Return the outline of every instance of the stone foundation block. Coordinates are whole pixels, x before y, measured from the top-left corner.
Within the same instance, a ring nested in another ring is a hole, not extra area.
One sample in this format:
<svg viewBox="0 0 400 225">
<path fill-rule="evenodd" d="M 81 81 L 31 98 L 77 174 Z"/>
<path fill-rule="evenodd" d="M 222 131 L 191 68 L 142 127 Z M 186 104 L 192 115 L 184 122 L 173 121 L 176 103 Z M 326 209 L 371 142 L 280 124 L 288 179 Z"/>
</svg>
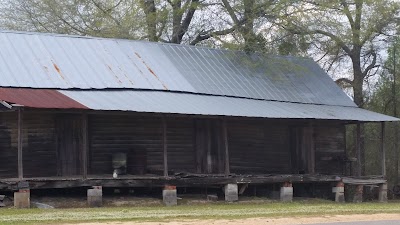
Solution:
<svg viewBox="0 0 400 225">
<path fill-rule="evenodd" d="M 238 195 L 238 185 L 236 184 L 226 184 L 224 188 L 225 197 L 225 201 L 230 202 L 238 201 L 239 200 Z"/>
<path fill-rule="evenodd" d="M 30 190 L 28 189 L 22 189 L 18 191 L 20 192 L 14 192 L 14 207 L 17 208 L 30 208 Z"/>
<path fill-rule="evenodd" d="M 176 186 L 165 186 L 162 193 L 163 197 L 163 201 L 166 206 L 176 206 L 177 204 L 177 193 Z"/>
<path fill-rule="evenodd" d="M 336 186 L 332 188 L 332 192 L 335 194 L 335 202 L 342 203 L 346 202 L 345 201 L 345 195 L 344 191 L 345 193 L 344 183 L 342 182 L 338 182 Z"/>
<path fill-rule="evenodd" d="M 293 200 L 293 187 L 281 187 L 280 192 L 280 201 L 285 202 L 292 202 Z"/>
<path fill-rule="evenodd" d="M 342 203 L 344 203 L 345 202 L 344 187 L 334 187 L 333 186 L 332 191 L 335 195 L 335 202 Z"/>
<path fill-rule="evenodd" d="M 388 201 L 387 192 L 387 184 L 385 183 L 386 184 L 381 184 L 379 187 L 379 202 L 386 202 Z"/>
<path fill-rule="evenodd" d="M 102 196 L 102 187 L 96 186 L 97 187 L 93 187 L 93 189 L 88 189 L 87 192 L 87 200 L 89 207 L 100 207 L 103 205 Z"/>
</svg>

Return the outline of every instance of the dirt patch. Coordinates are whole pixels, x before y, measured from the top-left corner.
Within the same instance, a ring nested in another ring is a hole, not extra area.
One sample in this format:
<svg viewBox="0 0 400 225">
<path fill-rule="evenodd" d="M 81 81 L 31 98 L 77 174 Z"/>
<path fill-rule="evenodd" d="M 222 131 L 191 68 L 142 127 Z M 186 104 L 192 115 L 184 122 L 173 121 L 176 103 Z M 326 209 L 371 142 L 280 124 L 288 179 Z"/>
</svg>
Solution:
<svg viewBox="0 0 400 225">
<path fill-rule="evenodd" d="M 359 221 L 367 221 L 390 220 L 400 220 L 400 214 L 361 214 L 357 215 L 337 215 L 333 216 L 313 217 L 301 217 L 279 218 L 253 218 L 243 219 L 221 220 L 186 220 L 166 222 L 142 222 L 138 223 L 132 222 L 115 222 L 93 223 L 80 223 L 80 225 L 131 225 L 135 224 L 150 225 L 162 225 L 160 224 L 169 225 L 206 225 L 210 224 L 217 225 L 243 225 L 247 224 L 258 225 L 294 225 L 324 223 L 344 222 Z M 73 225 L 71 224 L 63 224 L 66 225 Z"/>
</svg>

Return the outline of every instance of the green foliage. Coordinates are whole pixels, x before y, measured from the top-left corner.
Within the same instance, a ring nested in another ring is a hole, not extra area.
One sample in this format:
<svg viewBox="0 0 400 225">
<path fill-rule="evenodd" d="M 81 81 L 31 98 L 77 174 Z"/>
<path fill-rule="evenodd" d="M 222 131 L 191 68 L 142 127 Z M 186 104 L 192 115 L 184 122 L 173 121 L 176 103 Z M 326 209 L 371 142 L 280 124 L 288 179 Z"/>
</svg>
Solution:
<svg viewBox="0 0 400 225">
<path fill-rule="evenodd" d="M 48 32 L 55 33 L 84 35 L 104 37 L 122 38 L 129 39 L 146 39 L 152 41 L 159 41 L 179 44 L 184 43 L 198 44 L 201 41 L 206 40 L 216 35 L 226 35 L 232 31 L 223 32 L 220 34 L 215 32 L 214 23 L 206 17 L 200 18 L 196 16 L 196 12 L 200 10 L 209 12 L 211 7 L 213 6 L 212 1 L 188 0 L 176 0 L 172 1 L 166 0 L 34 0 L 30 1 L 22 0 L 4 0 L 4 4 L 0 5 L 0 15 L 1 27 L 14 30 Z M 205 31 L 203 26 L 208 26 Z"/>
<path fill-rule="evenodd" d="M 383 67 L 380 78 L 377 82 L 373 93 L 368 100 L 366 107 L 373 111 L 393 116 L 399 116 L 400 110 L 399 104 L 400 94 L 400 77 L 399 73 L 400 65 L 400 38 L 394 38 L 388 50 L 388 55 Z M 390 184 L 395 184 L 398 180 L 398 175 L 397 169 L 399 161 L 396 148 L 396 142 L 398 142 L 398 137 L 396 137 L 396 127 L 400 124 L 394 123 L 388 123 L 386 127 L 386 140 L 385 144 L 387 155 L 386 159 L 387 161 L 387 176 Z M 369 125 L 369 129 L 366 131 L 367 141 L 374 142 L 373 140 L 380 136 L 379 126 L 375 125 Z M 379 142 L 378 143 L 366 145 L 366 154 L 371 158 L 377 157 L 377 151 L 379 148 Z M 380 165 L 374 165 L 374 161 L 372 160 L 367 166 L 370 171 L 379 171 Z M 393 82 L 396 78 L 396 84 Z"/>
<path fill-rule="evenodd" d="M 365 0 L 334 0 L 330 1 L 325 0 L 321 1 L 295 1 L 296 3 L 289 7 L 287 12 L 288 18 L 281 21 L 281 25 L 293 34 L 301 35 L 310 38 L 312 47 L 310 50 L 324 66 L 326 70 L 332 70 L 338 66 L 340 67 L 340 72 L 347 71 L 352 71 L 349 75 L 340 81 L 345 83 L 353 88 L 353 95 L 355 103 L 361 107 L 364 107 L 364 95 L 363 88 L 365 83 L 376 71 L 378 67 L 378 61 L 382 52 L 380 40 L 394 31 L 397 24 L 397 16 L 400 11 L 400 2 L 393 0 L 383 0 L 379 1 Z"/>
</svg>

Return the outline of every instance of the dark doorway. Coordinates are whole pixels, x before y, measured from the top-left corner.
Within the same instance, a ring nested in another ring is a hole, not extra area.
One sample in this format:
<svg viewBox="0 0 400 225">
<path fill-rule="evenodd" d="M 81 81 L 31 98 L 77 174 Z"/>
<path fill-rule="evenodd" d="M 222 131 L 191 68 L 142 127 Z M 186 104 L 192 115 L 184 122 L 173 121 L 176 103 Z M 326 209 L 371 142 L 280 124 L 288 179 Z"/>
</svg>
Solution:
<svg viewBox="0 0 400 225">
<path fill-rule="evenodd" d="M 197 172 L 200 173 L 212 174 L 213 173 L 224 173 L 225 157 L 224 155 L 222 135 L 222 126 L 220 120 L 215 120 L 199 119 L 195 121 L 196 137 L 196 144 Z"/>
<path fill-rule="evenodd" d="M 79 115 L 75 115 L 63 114 L 56 117 L 57 141 L 57 150 L 58 158 L 57 156 L 58 174 L 60 176 L 67 176 L 78 175 L 82 174 L 82 138 L 82 117 Z"/>
<path fill-rule="evenodd" d="M 291 143 L 291 159 L 292 173 L 297 174 L 311 174 L 315 172 L 315 150 L 314 135 L 314 131 L 313 127 L 293 127 L 290 129 Z"/>
</svg>

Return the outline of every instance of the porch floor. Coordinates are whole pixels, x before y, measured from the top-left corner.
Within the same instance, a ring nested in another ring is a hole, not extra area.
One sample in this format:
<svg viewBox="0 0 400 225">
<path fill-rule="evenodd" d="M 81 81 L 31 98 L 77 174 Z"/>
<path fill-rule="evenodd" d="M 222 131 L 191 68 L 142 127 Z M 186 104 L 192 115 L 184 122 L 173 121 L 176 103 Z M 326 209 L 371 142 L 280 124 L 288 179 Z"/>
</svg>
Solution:
<svg viewBox="0 0 400 225">
<path fill-rule="evenodd" d="M 174 185 L 180 187 L 199 187 L 230 184 L 269 184 L 289 182 L 294 183 L 324 183 L 337 182 L 341 181 L 346 184 L 356 185 L 360 184 L 365 185 L 375 185 L 388 182 L 381 176 L 375 176 L 355 177 L 332 175 L 310 174 L 268 174 L 246 175 L 230 174 L 228 177 L 223 174 L 201 174 L 181 173 L 166 177 L 157 175 L 121 175 L 117 178 L 113 178 L 111 174 L 99 175 L 88 175 L 85 179 L 83 176 L 43 177 L 36 177 L 20 179 L 16 178 L 0 179 L 0 190 L 18 190 L 22 181 L 28 183 L 30 189 L 64 188 L 100 186 L 107 187 L 161 187 L 165 185 Z"/>
</svg>

